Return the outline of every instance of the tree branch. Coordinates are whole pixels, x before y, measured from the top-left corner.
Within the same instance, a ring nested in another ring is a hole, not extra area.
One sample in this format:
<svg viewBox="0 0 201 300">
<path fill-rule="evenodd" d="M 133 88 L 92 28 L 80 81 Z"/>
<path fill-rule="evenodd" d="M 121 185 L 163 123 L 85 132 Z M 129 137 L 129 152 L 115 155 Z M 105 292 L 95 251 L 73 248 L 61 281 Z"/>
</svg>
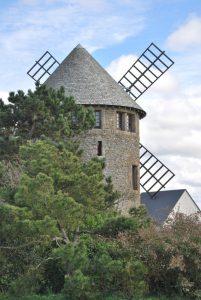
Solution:
<svg viewBox="0 0 201 300">
<path fill-rule="evenodd" d="M 37 240 L 25 243 L 18 246 L 0 246 L 0 249 L 11 250 L 15 250 L 25 248 L 28 246 L 35 244 L 36 244 L 44 242 L 44 238 L 43 240 Z M 49 237 L 45 236 L 45 238 L 51 239 Z"/>
</svg>

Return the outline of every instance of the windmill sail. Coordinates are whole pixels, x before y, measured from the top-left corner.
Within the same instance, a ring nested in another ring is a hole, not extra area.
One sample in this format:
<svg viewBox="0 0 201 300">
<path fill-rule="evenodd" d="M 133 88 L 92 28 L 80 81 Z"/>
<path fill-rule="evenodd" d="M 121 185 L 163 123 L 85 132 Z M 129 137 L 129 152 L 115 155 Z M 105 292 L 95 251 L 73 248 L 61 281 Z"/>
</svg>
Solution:
<svg viewBox="0 0 201 300">
<path fill-rule="evenodd" d="M 135 101 L 155 82 L 175 63 L 165 54 L 165 51 L 161 51 L 153 42 L 149 46 L 141 55 L 131 67 L 118 82 L 124 89 Z"/>
<path fill-rule="evenodd" d="M 144 146 L 141 143 L 140 146 L 140 184 L 143 189 L 149 194 L 151 198 L 154 198 L 159 191 L 163 188 L 165 188 L 166 184 L 176 175 L 168 168 L 154 155 Z"/>
<path fill-rule="evenodd" d="M 59 64 L 59 62 L 51 55 L 49 51 L 46 51 L 35 63 L 28 71 L 27 74 L 35 81 L 41 82 L 39 81 L 43 78 L 46 78 L 47 80 L 47 76 L 51 75 L 52 73 Z"/>
</svg>

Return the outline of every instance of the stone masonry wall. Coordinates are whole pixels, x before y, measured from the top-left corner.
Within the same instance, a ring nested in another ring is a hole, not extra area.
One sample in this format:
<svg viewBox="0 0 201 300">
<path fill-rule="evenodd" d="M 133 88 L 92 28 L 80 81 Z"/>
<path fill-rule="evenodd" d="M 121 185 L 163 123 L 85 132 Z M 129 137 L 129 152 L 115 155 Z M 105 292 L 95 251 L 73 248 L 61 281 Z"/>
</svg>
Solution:
<svg viewBox="0 0 201 300">
<path fill-rule="evenodd" d="M 101 129 L 92 129 L 80 137 L 81 147 L 83 150 L 83 159 L 88 160 L 93 157 L 97 157 L 97 149 L 98 141 L 102 141 L 102 156 L 99 157 L 105 157 L 106 166 L 104 171 L 106 176 L 111 176 L 113 181 L 114 189 L 121 193 L 121 199 L 119 200 L 118 209 L 120 209 L 123 214 L 126 214 L 130 208 L 140 204 L 140 194 L 139 171 L 139 114 L 134 110 L 108 106 L 100 107 L 94 107 L 95 110 L 101 110 L 102 122 Z M 117 112 L 122 112 L 124 116 L 124 123 L 126 126 L 126 114 L 133 114 L 135 121 L 135 132 L 130 132 L 126 130 L 117 129 L 116 116 Z M 137 166 L 138 170 L 137 189 L 133 190 L 132 179 L 132 165 Z"/>
</svg>

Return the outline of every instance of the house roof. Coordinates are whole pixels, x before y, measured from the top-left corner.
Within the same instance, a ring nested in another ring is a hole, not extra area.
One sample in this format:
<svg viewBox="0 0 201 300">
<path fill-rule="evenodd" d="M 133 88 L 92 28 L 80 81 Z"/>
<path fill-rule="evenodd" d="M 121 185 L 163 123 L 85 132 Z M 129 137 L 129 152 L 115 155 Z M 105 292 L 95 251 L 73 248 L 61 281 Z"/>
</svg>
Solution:
<svg viewBox="0 0 201 300">
<path fill-rule="evenodd" d="M 129 96 L 127 94 L 123 89 L 86 50 L 79 43 L 57 68 L 49 77 L 44 84 L 55 89 L 63 86 L 65 90 L 65 94 L 68 96 L 73 96 L 78 104 L 93 105 L 101 105 L 127 107 L 137 110 L 142 119 L 146 114 L 144 110 Z"/>
<path fill-rule="evenodd" d="M 180 189 L 182 190 L 171 190 L 161 191 L 153 198 L 150 197 L 148 193 L 141 193 L 141 204 L 144 204 L 148 211 L 149 216 L 151 217 L 159 223 L 161 224 L 164 223 L 167 218 L 182 195 L 186 190 L 184 189 Z"/>
</svg>

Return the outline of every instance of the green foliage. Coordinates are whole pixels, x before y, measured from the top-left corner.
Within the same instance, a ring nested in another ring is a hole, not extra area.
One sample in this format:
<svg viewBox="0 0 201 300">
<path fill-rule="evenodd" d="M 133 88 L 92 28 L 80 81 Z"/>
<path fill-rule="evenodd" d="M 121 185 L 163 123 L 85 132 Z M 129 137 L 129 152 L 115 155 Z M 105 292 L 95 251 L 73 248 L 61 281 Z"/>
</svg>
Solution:
<svg viewBox="0 0 201 300">
<path fill-rule="evenodd" d="M 2 292 L 7 290 L 9 285 L 13 284 L 16 285 L 14 281 L 26 272 L 28 265 L 30 270 L 39 264 L 43 258 L 45 259 L 46 253 L 50 243 L 49 238 L 49 234 L 57 233 L 56 222 L 47 216 L 42 220 L 35 220 L 32 213 L 26 208 L 22 208 L 8 204 L 0 205 L 0 235 L 1 239 L 0 254 L 0 288 Z M 22 286 L 23 280 L 19 279 L 18 281 Z M 28 274 L 26 274 L 26 283 L 28 283 Z M 29 285 L 34 287 L 33 282 Z"/>
<path fill-rule="evenodd" d="M 30 295 L 17 297 L 7 296 L 0 295 L 1 298 L 0 299 L 3 300 L 19 300 L 17 299 L 24 300 L 73 300 L 70 298 L 64 298 L 66 297 L 62 294 L 57 295 L 53 294 L 48 294 L 50 295 Z M 140 297 L 133 297 L 128 300 L 171 300 L 173 300 L 171 299 L 178 300 L 189 300 L 188 298 L 180 297 L 175 295 L 174 298 L 165 296 L 145 297 L 146 296 Z M 127 300 L 127 299 L 121 297 L 115 296 L 105 296 L 107 297 L 100 299 L 103 300 Z"/>
<path fill-rule="evenodd" d="M 76 247 L 67 245 L 65 248 L 56 250 L 55 255 L 61 258 L 59 261 L 65 272 L 65 279 L 64 292 L 66 296 L 66 299 L 102 299 L 108 295 L 114 294 L 115 296 L 122 295 L 129 299 L 132 295 L 138 295 L 143 294 L 146 290 L 146 284 L 144 280 L 146 273 L 146 269 L 142 263 L 133 258 L 128 255 L 122 255 L 124 250 L 120 249 L 118 241 L 109 241 L 106 239 L 95 236 L 84 235 L 80 243 Z"/>
<path fill-rule="evenodd" d="M 11 92 L 8 99 L 10 104 L 5 104 L 0 98 L 0 154 L 1 158 L 9 158 L 10 155 L 17 153 L 19 145 L 30 139 L 34 140 L 43 137 L 47 137 L 53 140 L 65 140 L 72 136 L 90 128 L 94 125 L 94 115 L 92 110 L 76 104 L 73 98 L 65 96 L 63 87 L 57 90 L 57 91 L 37 84 L 34 93 L 30 89 L 27 94 L 20 90 L 17 93 Z"/>
<path fill-rule="evenodd" d="M 11 161 L 0 161 L 0 202 L 5 201 L 10 203 L 11 204 L 13 203 L 13 199 L 15 192 L 16 187 L 19 183 L 19 180 L 22 172 L 22 168 L 20 162 L 17 160 L 12 160 L 12 158 L 11 157 Z"/>
<path fill-rule="evenodd" d="M 131 208 L 130 210 L 130 214 L 137 227 L 137 228 L 141 228 L 148 227 L 152 224 L 152 220 L 148 217 L 148 214 L 146 209 L 145 206 L 141 205 L 140 206 Z"/>
<path fill-rule="evenodd" d="M 56 291 L 61 290 L 62 286 L 58 281 L 64 282 L 65 269 L 63 265 L 62 253 L 68 249 L 67 253 L 70 258 L 69 248 L 73 251 L 78 250 L 76 246 L 80 239 L 80 237 L 85 231 L 89 231 L 93 234 L 96 225 L 105 221 L 103 220 L 114 212 L 107 212 L 108 201 L 107 186 L 104 185 L 102 172 L 103 164 L 100 160 L 93 160 L 88 163 L 82 164 L 80 157 L 74 154 L 64 147 L 60 147 L 49 141 L 43 140 L 39 140 L 35 142 L 29 142 L 21 147 L 19 154 L 22 167 L 22 173 L 18 185 L 16 186 L 12 205 L 7 203 L 0 206 L 1 243 L 4 245 L 1 249 L 2 253 L 2 265 L 7 266 L 2 269 L 2 282 L 1 287 L 2 291 L 6 290 L 10 285 L 10 289 L 16 294 L 25 293 L 29 290 L 33 292 L 39 291 L 50 288 Z M 49 273 L 56 266 L 58 273 L 58 280 L 50 281 L 54 277 Z M 83 257 L 84 251 L 79 254 L 79 259 Z M 78 266 L 73 270 L 78 271 L 80 267 Z M 71 261 L 75 264 L 75 256 Z M 110 196 L 114 198 L 110 189 Z M 60 253 L 55 256 L 56 250 Z M 58 258 L 62 263 L 58 264 Z M 22 279 L 26 277 L 26 283 Z M 15 279 L 18 273 L 18 280 Z M 18 266 L 20 259 L 20 268 Z"/>
<path fill-rule="evenodd" d="M 111 179 L 107 179 L 104 185 L 103 174 L 104 163 L 100 160 L 93 160 L 83 164 L 80 158 L 80 152 L 74 138 L 80 133 L 92 127 L 94 123 L 94 115 L 92 110 L 76 105 L 74 99 L 65 97 L 63 88 L 57 91 L 37 85 L 35 92 L 29 91 L 27 95 L 21 91 L 17 93 L 10 93 L 8 106 L 0 101 L 0 142 L 1 146 L 0 179 L 0 225 L 1 235 L 0 258 L 1 269 L 0 290 L 3 292 L 9 289 L 13 293 L 17 295 L 38 292 L 43 292 L 50 289 L 58 293 L 63 288 L 67 270 L 73 264 L 73 273 L 78 274 L 81 267 L 78 262 L 87 261 L 86 251 L 80 252 L 81 247 L 80 240 L 81 236 L 87 232 L 94 234 L 95 228 L 104 222 L 111 215 L 115 215 L 113 211 L 109 212 L 107 208 L 112 206 L 118 195 L 112 191 L 112 184 Z M 73 279 L 77 280 L 81 277 L 75 275 Z M 72 261 L 67 258 L 72 256 Z M 65 267 L 68 261 L 68 268 Z M 79 256 L 74 255 L 79 252 Z"/>
<path fill-rule="evenodd" d="M 96 297 L 96 293 L 91 291 L 92 285 L 91 287 L 90 281 L 90 277 L 83 274 L 81 270 L 77 270 L 70 276 L 66 275 L 65 280 L 64 291 L 64 295 L 66 295 L 66 299 L 75 299 L 75 300 L 79 299 L 88 300 L 97 299 Z"/>
<path fill-rule="evenodd" d="M 143 206 L 138 206 L 140 207 L 132 208 L 132 209 L 130 213 L 131 217 L 117 215 L 110 218 L 105 221 L 103 225 L 102 223 L 101 226 L 97 228 L 97 233 L 101 234 L 108 237 L 113 237 L 113 238 L 117 237 L 120 233 L 126 232 L 130 232 L 134 235 L 140 228 L 144 228 L 149 227 L 150 223 L 151 225 L 151 221 L 147 216 L 147 212 Z"/>
<path fill-rule="evenodd" d="M 64 296 L 62 295 L 56 295 L 52 294 L 48 295 L 34 295 L 18 296 L 20 297 L 13 296 L 15 297 L 6 295 L 5 296 L 0 294 L 0 299 L 3 300 L 19 300 L 17 299 L 22 300 L 64 300 Z"/>
<path fill-rule="evenodd" d="M 182 215 L 177 215 L 172 223 L 163 227 L 159 227 L 152 225 L 146 228 L 141 229 L 137 239 L 132 237 L 131 235 L 127 235 L 125 238 L 127 244 L 145 264 L 148 268 L 147 281 L 149 285 L 149 289 L 152 293 L 175 294 L 188 297 L 188 299 L 200 299 L 201 265 L 201 258 L 200 254 L 201 244 L 201 224 L 199 220 L 193 217 L 185 217 Z"/>
</svg>

